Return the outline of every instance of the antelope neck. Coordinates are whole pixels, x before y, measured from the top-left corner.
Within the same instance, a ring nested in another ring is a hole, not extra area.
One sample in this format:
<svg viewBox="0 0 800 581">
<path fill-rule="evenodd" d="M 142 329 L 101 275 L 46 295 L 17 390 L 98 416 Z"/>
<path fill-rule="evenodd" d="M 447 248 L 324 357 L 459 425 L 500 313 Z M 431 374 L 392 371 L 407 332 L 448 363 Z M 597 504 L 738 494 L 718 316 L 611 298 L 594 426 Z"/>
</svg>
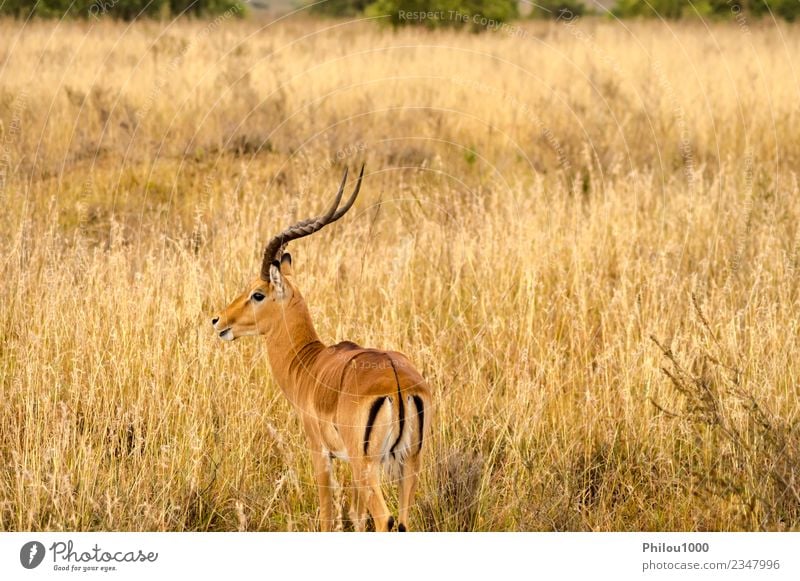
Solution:
<svg viewBox="0 0 800 581">
<path fill-rule="evenodd" d="M 273 332 L 266 335 L 268 356 L 275 379 L 290 401 L 297 404 L 297 387 L 308 382 L 309 375 L 314 373 L 316 361 L 319 355 L 326 347 L 319 339 L 304 303 L 301 298 L 297 304 L 286 306 L 286 316 Z"/>
</svg>

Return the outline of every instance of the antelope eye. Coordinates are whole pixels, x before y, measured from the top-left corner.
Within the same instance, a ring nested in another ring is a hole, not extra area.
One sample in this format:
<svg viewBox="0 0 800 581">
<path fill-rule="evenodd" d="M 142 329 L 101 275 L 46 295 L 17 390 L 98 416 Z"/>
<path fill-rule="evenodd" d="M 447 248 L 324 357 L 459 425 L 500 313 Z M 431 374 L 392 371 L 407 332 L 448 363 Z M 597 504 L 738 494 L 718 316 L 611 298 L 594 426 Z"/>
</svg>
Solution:
<svg viewBox="0 0 800 581">
<path fill-rule="evenodd" d="M 262 292 L 256 292 L 251 295 L 252 299 L 257 302 L 262 302 L 260 301 L 264 300 L 265 296 Z"/>
</svg>

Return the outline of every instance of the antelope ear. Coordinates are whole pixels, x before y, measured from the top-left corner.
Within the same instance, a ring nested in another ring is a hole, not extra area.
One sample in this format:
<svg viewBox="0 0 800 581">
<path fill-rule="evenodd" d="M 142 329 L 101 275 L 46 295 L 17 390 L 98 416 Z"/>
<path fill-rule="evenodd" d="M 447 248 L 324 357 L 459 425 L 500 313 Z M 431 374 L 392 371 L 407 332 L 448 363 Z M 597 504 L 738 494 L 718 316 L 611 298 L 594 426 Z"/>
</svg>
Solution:
<svg viewBox="0 0 800 581">
<path fill-rule="evenodd" d="M 293 275 L 292 258 L 289 253 L 284 253 L 281 258 L 280 265 L 280 269 L 282 274 L 289 276 Z"/>
<path fill-rule="evenodd" d="M 281 273 L 280 264 L 277 260 L 270 264 L 269 271 L 270 282 L 274 290 L 276 300 L 283 300 L 286 296 L 286 290 L 283 277 Z"/>
</svg>

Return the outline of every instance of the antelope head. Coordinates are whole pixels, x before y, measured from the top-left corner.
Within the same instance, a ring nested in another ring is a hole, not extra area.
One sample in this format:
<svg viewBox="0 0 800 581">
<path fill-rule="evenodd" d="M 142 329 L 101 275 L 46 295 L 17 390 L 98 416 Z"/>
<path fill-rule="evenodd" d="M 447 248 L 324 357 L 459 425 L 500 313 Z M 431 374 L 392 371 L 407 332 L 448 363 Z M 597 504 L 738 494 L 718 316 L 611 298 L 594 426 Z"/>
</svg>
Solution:
<svg viewBox="0 0 800 581">
<path fill-rule="evenodd" d="M 301 295 L 290 280 L 292 273 L 292 258 L 285 250 L 289 242 L 312 234 L 338 220 L 352 207 L 359 192 L 364 170 L 363 164 L 354 191 L 344 205 L 339 207 L 349 171 L 345 170 L 340 186 L 329 209 L 321 215 L 298 222 L 272 238 L 265 247 L 260 275 L 248 284 L 245 291 L 212 319 L 212 325 L 222 340 L 231 341 L 240 337 L 267 334 L 278 325 L 291 325 L 293 317 L 308 318 L 308 313 Z"/>
</svg>

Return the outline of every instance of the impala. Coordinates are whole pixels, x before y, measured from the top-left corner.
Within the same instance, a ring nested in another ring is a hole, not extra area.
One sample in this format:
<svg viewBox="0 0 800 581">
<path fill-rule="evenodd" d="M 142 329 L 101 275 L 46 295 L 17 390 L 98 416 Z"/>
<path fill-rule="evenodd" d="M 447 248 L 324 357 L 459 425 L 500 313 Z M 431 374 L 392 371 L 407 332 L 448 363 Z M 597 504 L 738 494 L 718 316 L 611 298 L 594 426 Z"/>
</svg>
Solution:
<svg viewBox="0 0 800 581">
<path fill-rule="evenodd" d="M 261 335 L 265 337 L 268 357 L 274 378 L 300 416 L 311 454 L 320 502 L 320 528 L 325 532 L 333 529 L 333 513 L 331 461 L 338 458 L 351 464 L 354 488 L 351 516 L 356 530 L 363 530 L 368 510 L 377 531 L 392 531 L 395 521 L 388 508 L 381 490 L 381 473 L 384 469 L 399 480 L 399 509 L 398 530 L 407 531 L 409 510 L 417 483 L 430 415 L 431 393 L 423 378 L 402 353 L 361 347 L 348 340 L 328 347 L 320 341 L 311 319 L 307 305 L 293 279 L 291 255 L 284 252 L 288 242 L 307 236 L 340 219 L 353 205 L 360 189 L 364 170 L 363 165 L 354 190 L 343 206 L 339 207 L 347 179 L 347 169 L 332 204 L 325 214 L 298 222 L 271 239 L 266 245 L 260 273 L 234 301 L 211 320 L 220 339 L 231 341 L 243 336 Z"/>
</svg>

